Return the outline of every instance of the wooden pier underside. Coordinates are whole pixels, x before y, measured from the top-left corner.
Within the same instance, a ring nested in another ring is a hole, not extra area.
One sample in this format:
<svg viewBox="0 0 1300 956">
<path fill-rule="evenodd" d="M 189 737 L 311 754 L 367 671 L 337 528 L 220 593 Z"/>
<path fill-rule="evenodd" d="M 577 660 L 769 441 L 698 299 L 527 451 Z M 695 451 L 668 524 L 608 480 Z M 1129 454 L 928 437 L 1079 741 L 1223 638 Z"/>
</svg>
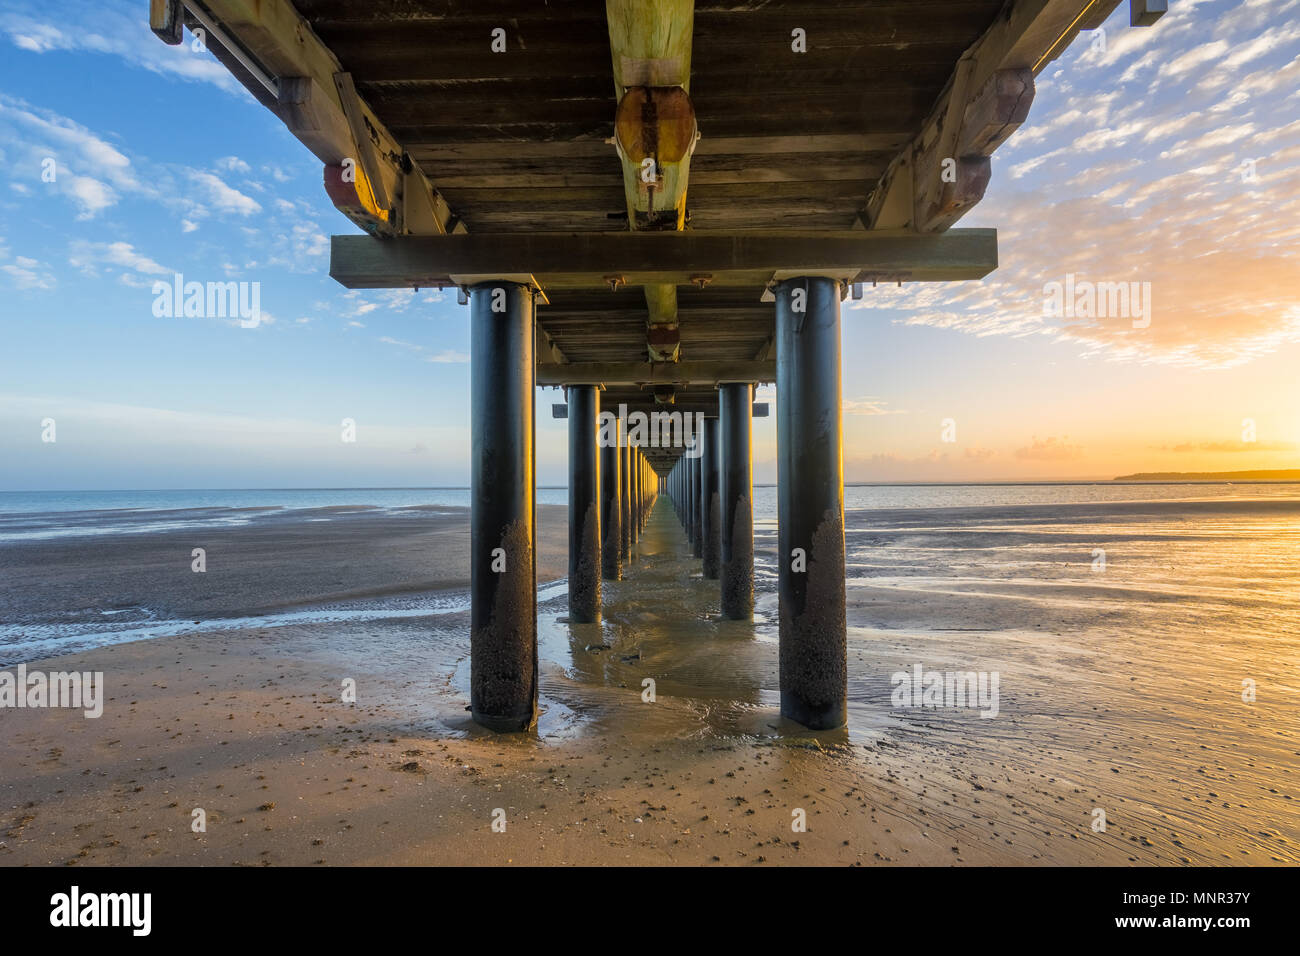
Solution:
<svg viewBox="0 0 1300 956">
<path fill-rule="evenodd" d="M 700 136 L 689 164 L 686 234 L 630 233 L 622 164 L 612 142 L 617 101 L 607 0 L 185 0 L 185 23 L 202 14 L 221 29 L 208 48 L 322 160 L 331 197 L 370 236 L 335 237 L 331 274 L 351 287 L 469 284 L 476 276 L 523 274 L 545 293 L 537 311 L 538 384 L 601 383 L 603 404 L 653 410 L 668 387 L 681 410 L 717 410 L 717 382 L 774 378 L 772 281 L 786 276 L 767 253 L 728 270 L 725 257 L 694 263 L 662 242 L 704 250 L 706 237 L 763 240 L 768 251 L 810 236 L 825 250 L 834 236 L 863 250 L 860 262 L 845 262 L 842 249 L 817 262 L 792 257 L 786 267 L 856 282 L 977 278 L 997 267 L 992 230 L 948 230 L 981 197 L 990 173 L 989 155 L 1026 119 L 1035 75 L 1080 32 L 1101 24 L 1119 0 L 694 0 L 688 87 Z M 647 350 L 648 310 L 637 279 L 675 284 L 679 361 L 651 364 Z M 152 23 L 161 36 L 177 0 L 151 0 Z M 570 243 L 528 260 L 525 251 L 544 252 L 538 234 L 564 234 Z M 648 12 L 689 7 L 689 0 L 639 0 Z M 348 161 L 360 171 L 357 184 L 342 184 L 337 170 Z M 940 173 L 953 160 L 951 181 Z"/>
</svg>

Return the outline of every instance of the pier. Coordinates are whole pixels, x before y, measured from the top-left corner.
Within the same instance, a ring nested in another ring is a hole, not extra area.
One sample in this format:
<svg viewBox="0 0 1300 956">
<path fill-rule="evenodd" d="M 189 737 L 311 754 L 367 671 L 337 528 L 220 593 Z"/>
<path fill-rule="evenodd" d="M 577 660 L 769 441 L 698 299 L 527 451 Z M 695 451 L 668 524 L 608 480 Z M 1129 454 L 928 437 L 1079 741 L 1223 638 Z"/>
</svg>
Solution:
<svg viewBox="0 0 1300 956">
<path fill-rule="evenodd" d="M 569 618 L 577 624 L 601 620 L 604 582 L 635 583 L 639 538 L 667 498 L 726 619 L 745 621 L 754 610 L 751 418 L 774 413 L 777 423 L 780 704 L 782 714 L 814 730 L 843 726 L 847 684 L 840 333 L 843 301 L 863 299 L 879 283 L 979 280 L 998 268 L 997 231 L 954 227 L 985 195 L 995 150 L 1028 118 L 1036 76 L 1080 34 L 1101 24 L 1120 0 L 613 0 L 551 4 L 498 0 L 150 0 L 150 26 L 165 43 L 182 43 L 184 28 L 204 30 L 206 48 L 320 161 L 324 191 L 363 234 L 332 237 L 330 275 L 348 289 L 453 288 L 469 309 L 472 395 L 471 708 L 476 722 L 502 732 L 527 730 L 536 721 L 538 684 L 535 560 L 534 404 L 538 387 L 563 389 L 554 412 L 569 428 Z M 1153 23 L 1164 2 L 1131 0 L 1133 25 Z M 776 384 L 775 410 L 754 401 L 755 387 Z"/>
</svg>

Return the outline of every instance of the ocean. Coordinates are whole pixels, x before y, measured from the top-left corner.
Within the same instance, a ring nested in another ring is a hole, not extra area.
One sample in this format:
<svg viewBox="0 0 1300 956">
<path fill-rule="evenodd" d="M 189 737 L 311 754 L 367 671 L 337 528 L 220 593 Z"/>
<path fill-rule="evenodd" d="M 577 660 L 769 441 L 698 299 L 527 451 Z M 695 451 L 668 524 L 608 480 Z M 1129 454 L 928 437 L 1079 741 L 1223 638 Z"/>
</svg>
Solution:
<svg viewBox="0 0 1300 956">
<path fill-rule="evenodd" d="M 25 540 L 244 526 L 268 517 L 286 518 L 297 512 L 333 510 L 336 516 L 353 509 L 412 515 L 426 514 L 428 508 L 468 508 L 468 487 L 433 487 L 427 488 L 138 490 L 110 491 L 0 491 L 0 543 Z M 865 484 L 845 486 L 845 510 L 980 508 L 1099 503 L 1300 497 L 1300 483 L 1157 483 L 1055 482 L 1045 483 L 947 484 Z M 770 485 L 754 487 L 755 520 L 776 520 L 776 487 Z M 543 487 L 537 489 L 537 505 L 567 505 L 567 488 Z M 318 514 L 312 520 L 331 520 L 332 515 Z"/>
</svg>

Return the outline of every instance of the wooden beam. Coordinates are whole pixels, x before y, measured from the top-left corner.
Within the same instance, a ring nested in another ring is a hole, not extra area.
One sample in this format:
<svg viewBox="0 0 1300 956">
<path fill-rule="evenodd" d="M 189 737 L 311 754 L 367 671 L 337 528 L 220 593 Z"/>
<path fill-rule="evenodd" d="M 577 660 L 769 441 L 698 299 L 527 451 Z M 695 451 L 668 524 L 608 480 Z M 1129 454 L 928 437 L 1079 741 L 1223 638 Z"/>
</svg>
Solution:
<svg viewBox="0 0 1300 956">
<path fill-rule="evenodd" d="M 694 149 L 695 119 L 689 96 L 695 0 L 605 0 L 617 116 L 615 120 L 615 143 L 622 166 L 630 228 L 636 228 L 639 217 L 657 229 L 666 214 L 679 230 L 683 224 L 691 153 Z M 647 159 L 655 162 L 649 173 L 643 164 Z"/>
<path fill-rule="evenodd" d="M 616 104 L 614 141 L 621 165 L 628 229 L 684 229 L 691 156 L 698 138 L 694 109 L 689 96 L 695 0 L 605 0 Z M 681 338 L 677 329 L 677 300 L 675 284 L 647 285 L 644 290 L 647 309 L 646 355 L 652 360 L 677 362 Z"/>
<path fill-rule="evenodd" d="M 345 104 L 346 92 L 336 85 L 335 76 L 344 72 L 339 62 L 288 0 L 203 0 L 204 13 L 238 44 L 241 56 L 247 56 L 278 82 L 278 99 L 268 102 L 265 91 L 250 84 L 248 76 L 231 69 L 256 97 L 280 117 L 288 129 L 328 167 L 343 167 L 348 159 L 358 167 L 356 190 L 341 190 L 340 208 L 363 229 L 378 235 L 444 232 L 453 215 L 420 171 L 410 163 L 403 148 L 362 98 L 354 94 Z M 391 207 L 397 209 L 399 216 L 386 215 Z M 151 25 L 154 20 L 151 0 Z"/>
<path fill-rule="evenodd" d="M 1130 0 L 1130 20 L 1131 26 L 1148 26 L 1153 24 L 1168 11 L 1168 0 Z"/>
<path fill-rule="evenodd" d="M 539 368 L 544 362 L 547 366 L 564 367 L 568 364 L 564 354 L 556 344 L 552 336 L 539 324 L 535 324 L 537 340 L 535 350 Z"/>
<path fill-rule="evenodd" d="M 1066 48 L 1084 24 L 1112 11 L 1120 0 L 1013 0 L 989 29 L 964 53 L 940 100 L 911 144 L 899 152 L 881 178 L 860 217 L 869 229 L 909 228 L 923 233 L 946 230 L 982 198 L 992 168 L 988 157 L 1026 119 L 1033 96 L 1033 77 Z"/>
<path fill-rule="evenodd" d="M 539 362 L 536 371 L 537 385 L 599 384 L 604 385 L 659 385 L 683 383 L 758 382 L 775 382 L 775 360 L 762 361 L 672 362 L 601 362 L 558 364 L 551 362 Z"/>
<path fill-rule="evenodd" d="M 179 45 L 183 39 L 183 12 L 181 0 L 150 0 L 150 13 L 149 17 L 151 30 L 168 45 Z"/>
<path fill-rule="evenodd" d="M 701 230 L 682 233 L 507 233 L 378 239 L 366 236 L 332 236 L 330 276 L 349 288 L 448 287 L 456 275 L 533 275 L 543 289 L 599 289 L 618 279 L 629 285 L 660 283 L 687 285 L 706 278 L 711 286 L 751 286 L 757 292 L 777 275 L 833 275 L 851 281 L 949 281 L 982 278 L 998 267 L 996 229 L 963 229 L 939 235 L 880 231 L 715 233 Z"/>
<path fill-rule="evenodd" d="M 943 117 L 940 125 L 923 133 L 914 152 L 914 225 L 921 231 L 937 231 L 949 227 L 982 198 L 991 174 L 990 154 L 1027 119 L 1034 92 L 1032 70 L 1023 68 L 1002 70 L 993 73 L 973 95 L 966 93 L 966 83 L 958 83 L 950 100 L 951 108 Z"/>
<path fill-rule="evenodd" d="M 349 127 L 352 139 L 357 148 L 356 162 L 362 167 L 373 188 L 376 199 L 381 209 L 389 209 L 392 204 L 391 194 L 388 189 L 377 148 L 379 137 L 363 116 L 360 99 L 356 91 L 351 74 L 347 72 L 337 72 L 333 77 L 340 104 Z"/>
</svg>

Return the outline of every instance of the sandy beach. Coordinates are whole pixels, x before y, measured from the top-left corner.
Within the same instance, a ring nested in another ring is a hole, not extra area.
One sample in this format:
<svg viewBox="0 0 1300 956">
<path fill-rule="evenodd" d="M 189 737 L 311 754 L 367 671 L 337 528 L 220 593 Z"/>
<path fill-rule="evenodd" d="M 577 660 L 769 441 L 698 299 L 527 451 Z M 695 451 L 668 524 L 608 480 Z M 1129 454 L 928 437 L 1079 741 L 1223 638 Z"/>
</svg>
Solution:
<svg viewBox="0 0 1300 956">
<path fill-rule="evenodd" d="M 778 719 L 773 523 L 758 522 L 759 606 L 753 625 L 717 619 L 717 582 L 704 580 L 666 500 L 660 500 L 623 582 L 605 582 L 605 621 L 569 626 L 564 587 L 565 509 L 539 508 L 539 626 L 542 712 L 535 735 L 495 736 L 468 717 L 467 517 L 463 510 L 403 518 L 360 510 L 317 523 L 300 514 L 226 531 L 151 533 L 9 544 L 0 549 L 8 634 L 49 620 L 51 607 L 84 613 L 149 607 L 141 628 L 185 619 L 190 631 L 29 661 L 27 669 L 103 671 L 107 698 L 98 720 L 67 709 L 0 709 L 0 865 L 554 864 L 737 865 L 1001 864 L 1271 865 L 1300 863 L 1299 763 L 1296 500 L 849 512 L 850 725 L 846 730 L 814 734 Z M 975 708 L 891 707 L 891 674 L 924 668 L 999 674 L 999 715 L 983 719 Z M 190 571 L 190 546 L 207 547 L 207 575 Z M 1107 549 L 1109 567 L 1097 574 L 1092 549 Z M 1254 681 L 1256 700 L 1242 701 L 1243 680 Z M 191 831 L 196 808 L 206 817 L 206 832 Z M 356 703 L 342 699 L 347 679 L 356 682 Z M 265 623 L 229 624 L 260 613 Z"/>
</svg>

